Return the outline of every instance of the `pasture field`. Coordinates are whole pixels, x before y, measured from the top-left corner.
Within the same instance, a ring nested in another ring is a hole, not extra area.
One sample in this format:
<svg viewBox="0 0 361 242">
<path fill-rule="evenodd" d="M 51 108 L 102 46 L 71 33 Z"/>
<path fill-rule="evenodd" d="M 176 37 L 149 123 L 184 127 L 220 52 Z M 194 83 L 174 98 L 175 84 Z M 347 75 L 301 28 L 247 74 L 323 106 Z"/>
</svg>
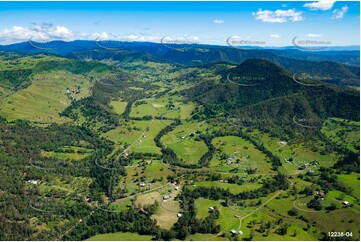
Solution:
<svg viewBox="0 0 361 242">
<path fill-rule="evenodd" d="M 158 113 L 157 109 L 153 107 L 150 103 L 146 103 L 137 105 L 137 102 L 134 102 L 132 106 L 131 111 L 129 115 L 130 117 L 134 117 L 138 118 L 146 116 L 154 116 L 158 115 Z"/>
<path fill-rule="evenodd" d="M 352 188 L 352 190 L 351 194 L 356 198 L 360 199 L 360 174 L 354 173 L 350 173 L 352 174 L 341 174 L 337 175 L 339 182 L 343 183 L 346 186 L 348 186 Z"/>
<path fill-rule="evenodd" d="M 179 203 L 174 198 L 179 194 L 180 190 L 175 190 L 173 186 L 167 186 L 163 188 L 156 191 L 143 194 L 137 196 L 135 202 L 135 206 L 141 206 L 153 204 L 157 202 L 158 204 L 157 209 L 154 215 L 151 217 L 156 220 L 158 225 L 162 228 L 166 229 L 170 229 L 177 220 L 177 215 L 180 210 Z M 163 200 L 163 196 L 169 195 L 171 199 L 167 200 Z"/>
<path fill-rule="evenodd" d="M 135 144 L 131 147 L 130 151 L 138 153 L 146 153 L 161 154 L 160 149 L 161 148 L 157 147 L 154 141 L 155 136 L 164 128 L 173 121 L 163 120 L 153 120 L 152 124 L 146 128 L 146 131 Z"/>
<path fill-rule="evenodd" d="M 208 149 L 204 141 L 200 140 L 198 141 L 194 139 L 194 135 L 197 131 L 201 131 L 206 129 L 207 125 L 203 123 L 191 122 L 183 122 L 182 124 L 176 127 L 170 132 L 161 138 L 161 142 L 162 142 L 164 146 L 171 148 L 176 154 L 178 158 L 187 164 L 196 164 L 203 154 L 207 152 Z"/>
<path fill-rule="evenodd" d="M 83 147 L 70 146 L 66 146 L 64 147 L 60 147 L 64 149 L 69 149 L 73 151 L 71 152 L 63 152 L 45 151 L 41 150 L 41 155 L 44 157 L 53 157 L 59 159 L 65 159 L 80 160 L 87 157 L 91 155 L 91 151 L 93 150 L 83 148 Z"/>
<path fill-rule="evenodd" d="M 280 157 L 283 166 L 282 168 L 285 173 L 292 175 L 296 175 L 300 173 L 300 167 L 304 167 L 310 170 L 315 170 L 322 166 L 325 167 L 330 167 L 336 163 L 337 159 L 337 153 L 334 152 L 328 153 L 326 144 L 320 141 L 312 141 L 296 143 L 278 139 L 279 138 L 272 137 L 268 134 L 263 133 L 257 130 L 253 130 L 250 134 L 253 139 L 259 143 L 263 143 L 265 147 L 275 155 Z M 317 165 L 313 165 L 312 162 L 317 162 Z M 293 161 L 289 162 L 292 157 Z"/>
<path fill-rule="evenodd" d="M 174 199 L 178 194 L 179 194 L 180 190 L 175 190 L 173 186 L 168 186 L 164 189 L 159 192 L 160 198 L 159 205 L 156 212 L 152 217 L 152 218 L 156 220 L 158 225 L 162 228 L 166 229 L 170 229 L 177 221 L 178 219 L 177 214 L 181 211 L 180 209 L 179 202 Z M 165 195 L 170 195 L 170 196 L 169 200 L 164 200 L 163 202 L 162 196 L 164 196 Z"/>
<path fill-rule="evenodd" d="M 337 118 L 331 118 L 324 122 L 321 132 L 326 135 L 326 137 L 338 145 L 354 152 L 359 152 L 360 142 L 359 144 L 360 138 L 360 123 L 354 121 Z"/>
<path fill-rule="evenodd" d="M 226 136 L 224 137 L 217 137 L 212 140 L 212 144 L 216 147 L 217 151 L 212 160 L 211 161 L 211 166 L 228 166 L 232 169 L 237 168 L 242 171 L 248 168 L 257 168 L 256 174 L 267 174 L 271 173 L 271 164 L 267 162 L 268 160 L 265 154 L 256 149 L 254 145 L 248 141 L 240 137 L 232 136 Z M 228 158 L 224 159 L 221 159 L 222 155 Z"/>
<path fill-rule="evenodd" d="M 144 165 L 140 166 L 135 164 L 132 166 L 126 166 L 127 177 L 121 177 L 119 185 L 120 188 L 127 189 L 127 194 L 133 195 L 138 193 L 143 192 L 163 186 L 167 183 L 167 176 L 173 174 L 167 167 L 163 166 L 159 160 L 154 160 L 150 161 L 146 161 Z M 145 186 L 140 186 L 141 182 L 145 182 Z"/>
<path fill-rule="evenodd" d="M 127 102 L 126 102 L 121 99 L 120 100 L 112 101 L 110 102 L 110 106 L 112 107 L 114 112 L 119 115 L 120 115 L 124 112 L 127 105 Z"/>
<path fill-rule="evenodd" d="M 227 237 L 218 236 L 214 234 L 207 234 L 195 233 L 197 234 L 190 235 L 185 239 L 188 241 L 229 241 L 229 238 Z"/>
<path fill-rule="evenodd" d="M 217 187 L 225 189 L 229 189 L 231 193 L 236 194 L 240 193 L 241 192 L 251 190 L 255 190 L 261 187 L 261 184 L 257 183 L 245 183 L 241 185 L 233 184 L 226 183 L 217 181 L 199 181 L 194 183 L 194 185 L 197 187 Z M 191 189 L 192 189 L 192 187 L 188 188 Z"/>
<path fill-rule="evenodd" d="M 148 120 L 144 121 L 139 121 L 121 122 L 116 128 L 111 130 L 104 134 L 102 135 L 106 138 L 113 141 L 117 144 L 123 146 L 132 144 L 137 141 L 137 139 L 141 137 L 143 132 L 144 132 L 149 125 L 151 125 L 152 121 Z"/>
<path fill-rule="evenodd" d="M 140 235 L 136 233 L 132 233 L 128 232 L 129 233 L 116 232 L 118 233 L 99 234 L 91 237 L 86 241 L 147 241 L 152 240 L 153 236 L 145 235 Z"/>
<path fill-rule="evenodd" d="M 53 71 L 48 73 L 35 75 L 32 78 L 32 84 L 26 88 L 5 98 L 0 109 L 0 115 L 7 117 L 9 120 L 18 119 L 25 119 L 41 123 L 60 122 L 60 123 L 68 121 L 70 120 L 68 118 L 58 116 L 68 106 L 69 106 L 72 100 L 78 100 L 87 96 L 90 95 L 90 90 L 91 84 L 88 79 L 81 75 L 76 75 L 66 71 Z"/>
<path fill-rule="evenodd" d="M 13 53 L 9 53 L 6 55 L 0 56 L 0 71 L 11 70 L 22 70 L 33 69 L 39 62 L 54 61 L 58 61 L 63 62 L 61 61 L 67 60 L 65 58 L 48 55 L 42 54 L 37 54 L 35 59 L 33 56 L 21 56 L 21 59 L 16 57 L 20 57 L 20 55 Z"/>
<path fill-rule="evenodd" d="M 190 118 L 191 114 L 195 107 L 195 104 L 191 102 L 187 103 L 182 103 L 182 97 L 178 95 L 179 96 L 173 95 L 164 95 L 163 97 L 151 98 L 143 99 L 139 100 L 133 104 L 131 110 L 130 117 L 143 117 L 148 115 L 153 116 L 162 116 L 166 118 L 170 118 L 175 119 L 175 118 L 186 119 Z"/>
</svg>

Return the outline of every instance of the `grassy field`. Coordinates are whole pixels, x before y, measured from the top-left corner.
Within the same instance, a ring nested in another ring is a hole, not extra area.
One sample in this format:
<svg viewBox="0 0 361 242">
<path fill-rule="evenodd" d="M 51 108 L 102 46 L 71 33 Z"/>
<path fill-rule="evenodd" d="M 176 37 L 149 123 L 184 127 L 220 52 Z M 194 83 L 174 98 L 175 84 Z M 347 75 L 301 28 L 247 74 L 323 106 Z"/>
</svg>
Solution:
<svg viewBox="0 0 361 242">
<path fill-rule="evenodd" d="M 136 233 L 125 233 L 119 232 L 117 233 L 100 234 L 90 237 L 92 238 L 86 239 L 89 241 L 147 241 L 152 240 L 153 236 L 144 235 L 140 235 Z"/>
<path fill-rule="evenodd" d="M 129 115 L 131 117 L 143 117 L 149 115 L 154 117 L 154 116 L 158 115 L 158 111 L 149 103 L 142 104 L 138 105 L 135 104 L 137 103 L 134 103 L 131 109 L 131 111 Z"/>
<path fill-rule="evenodd" d="M 0 115 L 6 117 L 10 120 L 17 119 L 25 119 L 40 123 L 59 122 L 65 122 L 67 119 L 58 115 L 70 104 L 72 99 L 78 100 L 87 96 L 90 95 L 90 90 L 91 84 L 88 79 L 81 75 L 76 75 L 66 71 L 53 71 L 46 74 L 36 75 L 32 76 L 32 83 L 29 87 L 9 96 L 3 100 L 0 110 Z"/>
<path fill-rule="evenodd" d="M 148 161 L 145 166 L 139 166 L 135 164 L 131 166 L 126 167 L 127 177 L 121 177 L 120 184 L 119 182 L 119 187 L 126 188 L 129 194 L 133 194 L 146 191 L 152 189 L 165 185 L 167 182 L 167 176 L 173 173 L 167 167 L 163 166 L 159 160 L 155 160 L 151 161 Z M 143 182 L 147 185 L 144 187 L 139 187 L 140 182 Z"/>
<path fill-rule="evenodd" d="M 114 112 L 117 114 L 121 115 L 124 112 L 127 105 L 127 102 L 126 102 L 121 99 L 120 100 L 112 101 L 110 102 L 110 106 L 112 107 Z"/>
<path fill-rule="evenodd" d="M 267 174 L 271 173 L 271 164 L 267 162 L 268 158 L 261 152 L 251 143 L 240 137 L 232 136 L 226 136 L 224 137 L 218 137 L 213 139 L 212 143 L 217 149 L 217 151 L 213 158 L 211 162 L 211 166 L 229 166 L 230 169 L 237 168 L 242 171 L 248 168 L 257 168 L 256 174 Z M 222 154 L 227 156 L 229 158 L 221 160 L 221 156 Z"/>
<path fill-rule="evenodd" d="M 142 117 L 148 115 L 154 116 L 161 115 L 167 118 L 175 118 L 186 119 L 190 118 L 191 114 L 195 107 L 195 104 L 190 102 L 188 103 L 183 103 L 181 100 L 181 96 L 169 95 L 164 95 L 166 96 L 155 98 L 150 98 L 146 99 L 138 100 L 141 104 L 137 105 L 137 102 L 134 103 L 131 110 L 130 117 Z"/>
<path fill-rule="evenodd" d="M 179 194 L 179 190 L 175 190 L 172 186 L 168 186 L 153 192 L 151 192 L 137 196 L 135 203 L 135 205 L 140 205 L 142 206 L 152 204 L 158 202 L 159 205 L 156 212 L 152 217 L 152 218 L 156 220 L 158 225 L 162 228 L 166 229 L 170 229 L 177 220 L 178 219 L 177 215 L 180 210 L 178 201 L 175 201 L 174 198 Z M 170 195 L 171 198 L 169 200 L 163 201 L 163 195 Z"/>
<path fill-rule="evenodd" d="M 161 154 L 160 148 L 155 145 L 154 139 L 157 134 L 171 122 L 167 120 L 148 120 L 146 121 L 131 121 L 126 123 L 122 123 L 116 128 L 104 134 L 104 138 L 105 137 L 115 142 L 121 146 L 117 148 L 129 147 L 128 152 Z"/>
<path fill-rule="evenodd" d="M 160 201 L 160 205 L 157 210 L 155 214 L 151 217 L 156 220 L 158 225 L 162 228 L 166 229 L 170 229 L 178 219 L 177 215 L 180 210 L 179 202 L 173 199 L 179 194 L 180 190 L 176 190 L 173 188 L 169 186 L 170 187 L 167 187 L 165 193 L 164 191 L 160 193 L 161 197 L 161 200 L 162 200 L 162 196 L 167 194 L 171 197 L 168 201 Z"/>
<path fill-rule="evenodd" d="M 280 157 L 283 167 L 282 166 L 283 171 L 290 175 L 295 175 L 300 173 L 299 167 L 305 166 L 308 170 L 315 170 L 322 166 L 325 167 L 331 167 L 337 160 L 337 154 L 333 152 L 329 153 L 326 152 L 327 148 L 325 144 L 320 141 L 314 142 L 309 141 L 305 142 L 289 143 L 287 142 L 258 131 L 259 130 L 253 130 L 250 134 L 253 139 L 259 143 L 263 143 L 266 148 L 277 156 Z M 311 165 L 310 162 L 317 161 L 318 165 Z M 294 162 L 286 162 L 285 159 L 288 160 L 292 158 Z M 285 144 L 280 143 L 282 142 L 286 142 Z"/>
<path fill-rule="evenodd" d="M 203 154 L 207 152 L 208 149 L 206 145 L 203 141 L 197 141 L 190 135 L 198 130 L 204 130 L 206 125 L 203 125 L 199 123 L 193 122 L 194 123 L 188 122 L 184 122 L 183 124 L 178 126 L 173 130 L 161 138 L 161 142 L 167 147 L 173 149 L 179 159 L 181 159 L 184 163 L 189 164 L 196 164 Z"/>
<path fill-rule="evenodd" d="M 61 152 L 45 151 L 41 151 L 41 155 L 44 157 L 53 157 L 59 159 L 65 159 L 70 158 L 68 159 L 78 160 L 82 159 L 91 155 L 91 150 L 83 148 L 84 147 L 69 146 L 65 146 L 67 147 L 60 147 L 66 149 L 70 149 L 74 152 Z"/>
<path fill-rule="evenodd" d="M 219 182 L 219 181 L 203 181 L 199 182 L 195 182 L 196 188 L 197 186 L 206 187 L 219 187 L 225 189 L 229 189 L 231 193 L 236 194 L 237 194 L 244 191 L 251 190 L 255 190 L 261 187 L 261 184 L 257 183 L 246 183 L 242 185 L 232 184 Z"/>
<path fill-rule="evenodd" d="M 123 122 L 117 127 L 116 128 L 111 130 L 104 134 L 103 135 L 104 137 L 113 141 L 118 145 L 122 146 L 120 147 L 128 146 L 135 143 L 142 135 L 153 121 L 134 121 L 126 122 L 128 123 Z"/>
<path fill-rule="evenodd" d="M 353 174 L 343 174 L 337 175 L 339 182 L 340 182 L 352 188 L 352 195 L 356 198 L 360 199 L 360 175 L 356 173 L 351 173 Z"/>
<path fill-rule="evenodd" d="M 340 146 L 344 147 L 350 150 L 355 152 L 359 152 L 360 130 L 360 123 L 358 122 L 347 120 L 337 118 L 333 118 L 327 120 L 323 125 L 321 132 L 327 136 L 330 140 L 336 143 Z"/>
<path fill-rule="evenodd" d="M 166 127 L 166 125 L 171 123 L 171 121 L 155 120 L 154 120 L 142 137 L 139 139 L 137 143 L 133 145 L 130 151 L 140 153 L 148 153 L 161 154 L 160 149 L 161 148 L 157 147 L 154 141 L 155 136 L 164 128 Z"/>
<path fill-rule="evenodd" d="M 190 235 L 185 239 L 188 241 L 229 241 L 229 239 L 228 237 L 224 237 L 218 236 L 214 234 L 205 234 L 195 233 L 197 234 Z"/>
</svg>

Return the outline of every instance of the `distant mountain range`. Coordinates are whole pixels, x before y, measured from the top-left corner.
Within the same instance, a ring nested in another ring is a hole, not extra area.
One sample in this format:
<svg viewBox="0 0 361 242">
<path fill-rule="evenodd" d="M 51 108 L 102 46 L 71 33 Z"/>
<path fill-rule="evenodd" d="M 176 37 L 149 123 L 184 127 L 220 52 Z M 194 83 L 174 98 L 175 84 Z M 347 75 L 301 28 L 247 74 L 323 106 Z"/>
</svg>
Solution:
<svg viewBox="0 0 361 242">
<path fill-rule="evenodd" d="M 352 50 L 357 46 L 351 46 L 343 50 L 337 50 L 342 48 L 335 46 L 333 50 L 311 51 L 306 51 L 300 50 L 295 47 L 289 47 L 269 49 L 240 49 L 227 46 L 197 45 L 198 44 L 186 45 L 163 44 L 147 42 L 92 41 L 84 41 L 78 40 L 73 42 L 55 41 L 44 43 L 39 43 L 30 41 L 11 45 L 0 46 L 0 50 L 27 54 L 48 53 L 81 60 L 99 60 L 112 59 L 120 62 L 127 58 L 139 58 L 145 60 L 170 63 L 186 66 L 201 66 L 223 62 L 237 65 L 249 59 L 257 58 L 269 60 L 281 66 L 286 69 L 299 75 L 303 73 L 317 77 L 321 77 L 323 81 L 338 85 L 359 86 L 360 72 L 359 68 L 360 58 L 360 51 Z"/>
</svg>

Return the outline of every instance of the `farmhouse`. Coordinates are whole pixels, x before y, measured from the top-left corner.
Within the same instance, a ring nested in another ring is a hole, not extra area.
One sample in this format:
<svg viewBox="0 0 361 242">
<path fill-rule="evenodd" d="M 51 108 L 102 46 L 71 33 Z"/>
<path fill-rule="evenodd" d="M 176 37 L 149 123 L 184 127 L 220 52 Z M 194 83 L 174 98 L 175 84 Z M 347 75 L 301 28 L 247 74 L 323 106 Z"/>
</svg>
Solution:
<svg viewBox="0 0 361 242">
<path fill-rule="evenodd" d="M 214 207 L 209 207 L 209 211 L 214 211 Z"/>
<path fill-rule="evenodd" d="M 347 201 L 343 201 L 342 204 L 345 205 L 349 205 L 349 202 Z"/>
<path fill-rule="evenodd" d="M 183 214 L 179 213 L 178 212 L 177 217 L 182 217 L 182 215 Z"/>
<path fill-rule="evenodd" d="M 145 185 L 144 181 L 143 183 L 142 181 L 139 185 L 139 186 L 144 187 Z"/>
<path fill-rule="evenodd" d="M 325 194 L 321 191 L 316 191 L 315 199 L 320 200 L 324 200 L 325 198 Z"/>
<path fill-rule="evenodd" d="M 34 180 L 29 180 L 26 182 L 33 184 L 33 185 L 37 185 L 38 183 L 38 181 Z"/>
<path fill-rule="evenodd" d="M 169 195 L 165 195 L 164 197 L 163 195 L 163 200 L 167 200 L 171 197 Z"/>
<path fill-rule="evenodd" d="M 236 234 L 237 233 L 236 230 L 234 230 L 234 229 L 230 231 L 232 234 Z"/>
</svg>

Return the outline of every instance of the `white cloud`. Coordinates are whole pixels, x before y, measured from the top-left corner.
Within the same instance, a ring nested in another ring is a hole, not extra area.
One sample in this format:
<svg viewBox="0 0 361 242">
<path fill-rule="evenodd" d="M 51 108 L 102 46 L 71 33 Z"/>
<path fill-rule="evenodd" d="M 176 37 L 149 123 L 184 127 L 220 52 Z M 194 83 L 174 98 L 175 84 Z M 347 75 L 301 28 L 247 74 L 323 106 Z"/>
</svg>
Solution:
<svg viewBox="0 0 361 242">
<path fill-rule="evenodd" d="M 309 37 L 320 37 L 323 35 L 319 34 L 313 34 L 309 33 L 311 34 L 307 34 L 304 36 Z"/>
<path fill-rule="evenodd" d="M 54 26 L 51 24 L 46 23 L 42 24 L 34 24 L 29 27 L 15 26 L 11 28 L 7 29 L 7 28 L 0 30 L 0 42 L 3 44 L 9 44 L 27 41 L 31 39 L 32 41 L 45 42 L 55 40 L 60 40 L 69 41 L 78 39 L 79 40 L 97 40 L 101 41 L 106 40 L 131 41 L 147 41 L 158 42 L 162 38 L 158 36 L 148 36 L 141 34 L 134 34 L 118 35 L 110 33 L 104 32 L 84 33 L 86 32 L 74 32 L 63 26 Z M 199 37 L 192 36 L 191 39 L 196 39 Z"/>
<path fill-rule="evenodd" d="M 213 20 L 214 23 L 219 24 L 223 24 L 226 22 L 224 20 L 220 19 L 217 19 Z"/>
<path fill-rule="evenodd" d="M 312 10 L 321 10 L 325 11 L 326 10 L 330 10 L 333 6 L 336 1 L 334 0 L 320 0 L 316 2 L 307 3 L 303 5 L 303 6 L 308 8 Z"/>
<path fill-rule="evenodd" d="M 258 12 L 254 13 L 253 14 L 257 20 L 261 20 L 262 22 L 277 23 L 282 23 L 290 21 L 294 22 L 303 21 L 302 12 L 298 12 L 294 9 L 284 10 L 275 10 L 277 11 L 265 10 L 259 9 Z"/>
<path fill-rule="evenodd" d="M 0 30 L 0 40 L 6 42 L 26 41 L 31 39 L 39 41 L 60 40 L 70 40 L 74 38 L 75 34 L 67 28 L 63 26 L 54 26 L 50 24 L 44 24 L 38 25 L 34 24 L 30 27 L 14 26 L 10 29 L 6 29 Z"/>
<path fill-rule="evenodd" d="M 273 38 L 280 38 L 282 37 L 278 34 L 271 34 L 270 37 Z"/>
<path fill-rule="evenodd" d="M 343 18 L 345 13 L 348 11 L 348 7 L 346 5 L 340 9 L 337 9 L 333 10 L 333 14 L 332 19 L 339 19 Z"/>
</svg>

